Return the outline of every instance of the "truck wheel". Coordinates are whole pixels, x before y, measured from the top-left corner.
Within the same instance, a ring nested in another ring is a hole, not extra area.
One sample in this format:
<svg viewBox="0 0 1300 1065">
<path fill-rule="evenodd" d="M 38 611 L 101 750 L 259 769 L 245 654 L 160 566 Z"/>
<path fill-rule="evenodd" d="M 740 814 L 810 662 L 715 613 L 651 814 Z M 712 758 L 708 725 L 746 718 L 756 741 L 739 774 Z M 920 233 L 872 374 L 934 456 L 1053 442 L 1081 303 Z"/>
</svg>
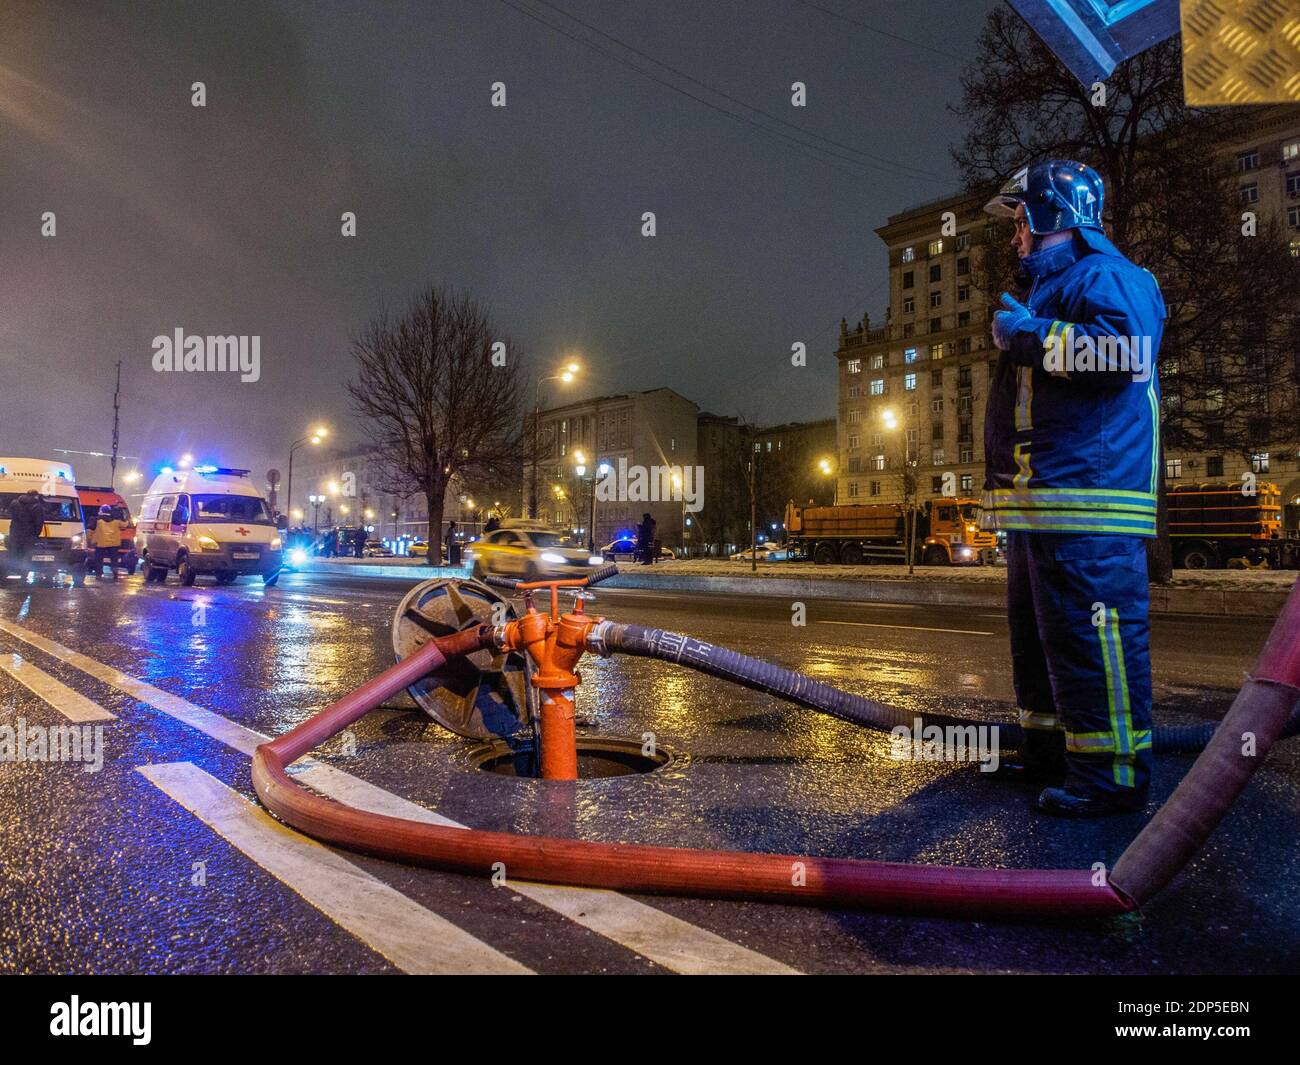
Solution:
<svg viewBox="0 0 1300 1065">
<path fill-rule="evenodd" d="M 234 572 L 223 572 L 216 575 L 216 580 L 219 585 L 229 585 L 233 584 L 237 581 L 239 574 Z"/>
<path fill-rule="evenodd" d="M 167 577 L 168 567 L 150 563 L 146 572 L 146 581 L 153 583 L 165 583 Z"/>
<path fill-rule="evenodd" d="M 814 563 L 818 565 L 826 565 L 835 563 L 837 559 L 836 551 L 833 545 L 828 543 L 823 543 L 818 545 L 814 553 Z"/>
<path fill-rule="evenodd" d="M 948 565 L 951 561 L 948 554 L 943 548 L 936 545 L 932 545 L 925 549 L 923 556 L 923 564 L 928 565 Z"/>
<path fill-rule="evenodd" d="M 1195 569 L 1217 568 L 1219 562 L 1217 554 L 1211 545 L 1204 543 L 1191 543 L 1180 548 L 1178 555 L 1178 564 L 1184 568 Z"/>
<path fill-rule="evenodd" d="M 132 556 L 126 566 L 126 572 L 129 576 L 133 576 L 137 571 L 140 562 L 136 556 Z"/>
<path fill-rule="evenodd" d="M 195 583 L 197 575 L 187 556 L 182 556 L 177 566 L 177 573 L 180 584 L 185 587 L 192 587 Z"/>
<path fill-rule="evenodd" d="M 840 553 L 839 562 L 846 565 L 859 565 L 863 563 L 863 553 L 861 547 L 856 544 L 847 544 L 842 549 Z"/>
</svg>

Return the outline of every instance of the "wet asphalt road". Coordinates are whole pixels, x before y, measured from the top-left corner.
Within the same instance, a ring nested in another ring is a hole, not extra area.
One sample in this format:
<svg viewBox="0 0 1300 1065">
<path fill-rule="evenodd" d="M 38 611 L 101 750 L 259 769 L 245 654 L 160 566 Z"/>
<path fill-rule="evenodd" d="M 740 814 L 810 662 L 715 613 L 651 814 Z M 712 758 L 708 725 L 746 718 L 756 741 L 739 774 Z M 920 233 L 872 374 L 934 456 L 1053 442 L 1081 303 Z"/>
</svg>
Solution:
<svg viewBox="0 0 1300 1065">
<path fill-rule="evenodd" d="M 463 937 L 482 966 L 550 972 L 668 973 L 694 967 L 815 972 L 1295 972 L 1300 966 L 1297 825 L 1300 740 L 1275 753 L 1194 865 L 1139 916 L 1088 922 L 984 922 L 645 896 L 611 934 L 523 889 L 315 848 L 298 868 L 276 864 L 298 841 L 256 811 L 247 752 L 220 727 L 222 718 L 268 736 L 281 732 L 391 664 L 389 621 L 409 583 L 370 578 L 286 574 L 278 588 L 146 586 L 139 578 L 73 589 L 3 583 L 0 608 L 0 724 L 58 725 L 61 707 L 103 708 L 104 768 L 91 774 L 74 764 L 0 762 L 0 972 L 390 972 L 423 968 L 446 936 Z M 621 658 L 585 661 L 577 709 L 592 734 L 640 737 L 647 730 L 682 758 L 657 774 L 557 786 L 485 774 L 468 766 L 467 744 L 414 711 L 376 710 L 356 726 L 351 746 L 332 741 L 318 755 L 353 777 L 473 827 L 661 844 L 938 863 L 1077 868 L 1113 861 L 1191 763 L 1174 755 L 1160 760 L 1147 813 L 1099 822 L 1065 823 L 1033 814 L 1026 795 L 967 766 L 893 761 L 885 737 L 657 662 Z M 674 629 L 746 651 L 895 705 L 1004 720 L 1012 712 L 1004 618 L 994 612 L 812 600 L 798 628 L 787 600 L 603 590 L 594 609 L 617 620 Z M 1270 628 L 1257 619 L 1156 617 L 1152 649 L 1160 722 L 1217 720 Z M 347 895 L 358 877 L 383 916 L 380 935 L 327 890 L 337 881 Z M 182 721 L 189 705 L 219 716 L 198 729 Z M 147 777 L 139 767 L 188 765 L 179 778 Z M 679 939 L 704 960 L 674 962 Z M 412 961 L 401 944 L 417 943 L 423 953 Z"/>
</svg>

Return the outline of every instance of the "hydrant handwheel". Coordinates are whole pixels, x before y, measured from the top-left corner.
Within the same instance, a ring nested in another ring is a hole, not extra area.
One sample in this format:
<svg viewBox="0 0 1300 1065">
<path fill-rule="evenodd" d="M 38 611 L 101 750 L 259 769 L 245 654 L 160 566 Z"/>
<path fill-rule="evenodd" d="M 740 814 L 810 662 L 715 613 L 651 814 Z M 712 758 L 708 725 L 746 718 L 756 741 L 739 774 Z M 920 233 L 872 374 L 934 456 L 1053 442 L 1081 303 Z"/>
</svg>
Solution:
<svg viewBox="0 0 1300 1065">
<path fill-rule="evenodd" d="M 527 706 L 524 656 L 516 653 L 495 654 L 484 649 L 469 656 L 449 660 L 443 667 L 407 689 L 420 707 L 440 724 L 459 735 L 482 741 L 532 738 Z M 444 636 L 478 626 L 500 624 L 517 617 L 512 603 L 479 581 L 437 577 L 415 586 L 400 603 L 392 624 L 392 643 L 398 662 L 426 644 L 431 636 Z"/>
</svg>

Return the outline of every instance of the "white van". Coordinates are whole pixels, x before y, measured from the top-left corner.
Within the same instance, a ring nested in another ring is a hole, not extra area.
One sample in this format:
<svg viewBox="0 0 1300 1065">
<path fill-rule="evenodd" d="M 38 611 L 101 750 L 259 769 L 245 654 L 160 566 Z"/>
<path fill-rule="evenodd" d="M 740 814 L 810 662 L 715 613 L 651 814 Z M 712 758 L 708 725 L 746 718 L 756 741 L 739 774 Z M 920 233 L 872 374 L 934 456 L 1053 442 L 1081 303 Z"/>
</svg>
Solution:
<svg viewBox="0 0 1300 1065">
<path fill-rule="evenodd" d="M 84 583 L 86 554 L 84 525 L 73 470 L 66 462 L 24 457 L 0 457 L 0 578 L 12 574 L 23 576 L 30 572 L 45 573 L 65 572 L 71 574 L 75 586 Z M 43 502 L 44 524 L 26 559 L 19 562 L 9 550 L 10 505 L 30 489 L 36 489 Z"/>
<path fill-rule="evenodd" d="M 200 573 L 214 576 L 218 584 L 231 584 L 244 574 L 260 575 L 265 585 L 276 584 L 283 558 L 281 534 L 268 504 L 252 484 L 248 470 L 209 466 L 178 470 L 164 469 L 148 490 L 139 513 L 136 544 L 144 565 L 146 582 L 164 582 L 169 569 L 175 568 L 182 585 L 192 586 Z"/>
</svg>

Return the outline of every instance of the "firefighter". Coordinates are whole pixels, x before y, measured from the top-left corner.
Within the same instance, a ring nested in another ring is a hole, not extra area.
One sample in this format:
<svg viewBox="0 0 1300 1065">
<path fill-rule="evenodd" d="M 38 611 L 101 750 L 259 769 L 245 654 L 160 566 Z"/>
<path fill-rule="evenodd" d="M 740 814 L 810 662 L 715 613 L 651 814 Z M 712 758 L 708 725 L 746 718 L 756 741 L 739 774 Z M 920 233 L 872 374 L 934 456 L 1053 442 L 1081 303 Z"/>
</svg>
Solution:
<svg viewBox="0 0 1300 1065">
<path fill-rule="evenodd" d="M 1146 540 L 1156 534 L 1159 396 L 1154 364 L 1167 314 L 1154 276 L 1130 262 L 1102 232 L 1103 180 L 1092 168 L 1076 162 L 1051 159 L 1020 170 L 985 207 L 986 212 L 1014 220 L 1013 244 L 1020 258 L 1022 291 L 1019 298 L 1006 294 L 991 326 L 1000 353 L 990 383 L 985 429 L 984 528 L 1007 532 L 1008 608 L 1014 685 L 1025 735 L 1022 764 L 1006 765 L 1007 773 L 1042 787 L 1036 806 L 1045 813 L 1070 817 L 1095 817 L 1140 810 L 1146 801 L 1151 763 L 1151 698 Z"/>
</svg>

